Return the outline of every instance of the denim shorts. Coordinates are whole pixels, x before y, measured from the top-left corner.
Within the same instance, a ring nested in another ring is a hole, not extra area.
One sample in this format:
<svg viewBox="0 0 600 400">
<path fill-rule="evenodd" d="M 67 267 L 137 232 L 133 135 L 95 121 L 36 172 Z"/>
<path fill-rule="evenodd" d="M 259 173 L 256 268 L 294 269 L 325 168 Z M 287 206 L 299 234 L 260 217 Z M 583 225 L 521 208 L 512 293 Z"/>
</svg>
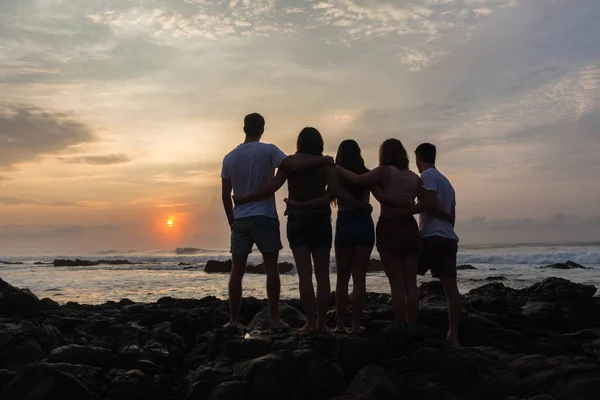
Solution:
<svg viewBox="0 0 600 400">
<path fill-rule="evenodd" d="M 249 216 L 251 217 L 235 218 L 231 232 L 231 247 L 230 252 L 235 255 L 246 255 L 251 253 L 255 243 L 260 252 L 264 254 L 281 250 L 282 246 L 280 235 L 280 224 L 278 218 L 263 216 Z"/>
<path fill-rule="evenodd" d="M 288 216 L 287 229 L 287 236 L 289 243 L 291 249 L 303 246 L 308 246 L 312 251 L 319 250 L 330 250 L 332 246 L 332 235 L 331 216 L 328 214 L 316 214 L 292 215 Z"/>
<path fill-rule="evenodd" d="M 344 211 L 339 211 L 337 217 L 335 237 L 335 247 L 355 247 L 360 246 L 373 247 L 375 243 L 375 230 L 373 221 L 371 215 L 361 211 L 353 211 L 348 210 Z"/>
</svg>

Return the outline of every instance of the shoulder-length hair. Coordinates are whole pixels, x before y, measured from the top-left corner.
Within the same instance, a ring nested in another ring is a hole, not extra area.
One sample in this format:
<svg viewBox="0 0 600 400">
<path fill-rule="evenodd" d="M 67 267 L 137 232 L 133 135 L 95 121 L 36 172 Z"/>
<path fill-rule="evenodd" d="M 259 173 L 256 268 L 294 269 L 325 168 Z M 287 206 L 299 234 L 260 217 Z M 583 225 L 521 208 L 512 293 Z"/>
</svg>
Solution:
<svg viewBox="0 0 600 400">
<path fill-rule="evenodd" d="M 392 138 L 386 140 L 381 144 L 379 154 L 379 166 L 395 166 L 400 169 L 408 169 L 409 165 L 409 160 L 407 152 L 400 140 Z"/>
<path fill-rule="evenodd" d="M 356 140 L 348 139 L 341 142 L 338 148 L 335 160 L 336 164 L 337 164 L 357 174 L 362 174 L 369 171 L 365 165 L 365 163 L 361 153 L 361 150 Z"/>
<path fill-rule="evenodd" d="M 323 139 L 319 131 L 312 127 L 305 127 L 299 134 L 297 140 L 297 152 L 300 153 L 322 156 L 323 155 L 324 145 Z"/>
</svg>

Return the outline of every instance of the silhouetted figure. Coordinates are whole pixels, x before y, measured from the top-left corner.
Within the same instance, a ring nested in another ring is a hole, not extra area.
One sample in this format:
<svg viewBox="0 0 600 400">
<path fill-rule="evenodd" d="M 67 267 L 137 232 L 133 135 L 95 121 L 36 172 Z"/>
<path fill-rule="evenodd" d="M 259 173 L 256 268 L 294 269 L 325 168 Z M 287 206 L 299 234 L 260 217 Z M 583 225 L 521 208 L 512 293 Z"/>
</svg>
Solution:
<svg viewBox="0 0 600 400">
<path fill-rule="evenodd" d="M 386 201 L 381 203 L 381 213 L 377 226 L 376 234 L 377 238 L 376 243 L 386 275 L 389 281 L 392 295 L 392 305 L 397 322 L 416 322 L 418 314 L 419 303 L 416 280 L 419 254 L 422 246 L 416 221 L 409 213 L 397 213 L 397 207 L 407 208 L 413 205 L 419 190 L 419 177 L 413 172 L 408 169 L 409 161 L 406 150 L 400 141 L 396 139 L 388 139 L 381 144 L 379 155 L 379 166 L 370 172 L 359 175 L 342 167 L 337 168 L 342 177 L 357 185 L 372 187 L 375 197 L 380 200 L 385 197 Z"/>
<path fill-rule="evenodd" d="M 234 207 L 231 196 L 233 192 L 237 196 L 247 195 L 268 184 L 273 178 L 275 169 L 311 168 L 333 162 L 325 157 L 313 158 L 304 162 L 296 162 L 290 159 L 278 148 L 274 145 L 259 142 L 264 132 L 265 120 L 260 114 L 254 113 L 246 116 L 244 122 L 245 141 L 224 157 L 222 172 L 222 198 L 225 211 L 231 230 L 231 250 L 233 262 L 229 283 L 230 321 L 225 327 L 234 326 L 239 323 L 239 313 L 242 296 L 242 283 L 248 256 L 255 244 L 263 256 L 264 267 L 267 278 L 267 291 L 271 329 L 284 329 L 290 327 L 279 318 L 280 281 L 278 267 L 278 254 L 282 246 L 280 236 L 280 228 L 274 194 L 243 204 L 238 204 Z"/>
<path fill-rule="evenodd" d="M 340 186 L 334 167 L 327 166 L 308 170 L 289 171 L 280 169 L 271 184 L 252 195 L 243 199 L 236 198 L 236 202 L 257 199 L 273 193 L 277 190 L 288 180 L 289 198 L 286 212 L 288 216 L 287 231 L 288 240 L 293 253 L 299 277 L 300 296 L 308 323 L 299 330 L 305 332 L 326 331 L 326 316 L 328 309 L 330 290 L 329 265 L 332 236 L 330 200 L 336 197 L 357 207 L 370 211 L 370 205 L 357 199 L 349 194 Z M 290 159 L 301 161 L 322 156 L 324 143 L 321 134 L 314 128 L 304 128 L 298 136 L 297 151 Z M 317 286 L 316 304 L 312 278 L 313 262 Z"/>
</svg>

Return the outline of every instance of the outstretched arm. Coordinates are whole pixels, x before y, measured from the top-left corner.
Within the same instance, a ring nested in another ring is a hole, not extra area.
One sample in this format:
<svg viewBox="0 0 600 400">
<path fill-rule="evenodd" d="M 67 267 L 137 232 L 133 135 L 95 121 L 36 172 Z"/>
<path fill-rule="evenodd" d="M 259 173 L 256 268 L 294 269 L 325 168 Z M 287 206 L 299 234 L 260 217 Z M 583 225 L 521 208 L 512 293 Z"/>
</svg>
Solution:
<svg viewBox="0 0 600 400">
<path fill-rule="evenodd" d="M 295 201 L 291 199 L 286 198 L 284 200 L 287 204 L 296 208 L 315 208 L 319 207 L 328 206 L 333 198 L 333 196 L 329 190 L 322 196 L 311 200 L 305 201 Z"/>
<path fill-rule="evenodd" d="M 227 218 L 230 228 L 233 224 L 234 219 L 233 208 L 233 204 L 231 196 L 232 190 L 232 185 L 230 179 L 222 179 L 222 199 L 223 205 Z"/>
<path fill-rule="evenodd" d="M 284 169 L 279 169 L 277 173 L 271 180 L 267 185 L 253 193 L 243 196 L 233 196 L 233 200 L 237 206 L 238 205 L 249 203 L 258 200 L 272 196 L 275 192 L 281 188 L 287 179 L 287 173 Z"/>
<path fill-rule="evenodd" d="M 340 183 L 339 178 L 336 171 L 336 168 L 328 167 L 327 170 L 327 174 L 328 190 L 337 198 L 353 206 L 368 212 L 372 212 L 372 206 L 368 202 L 364 202 L 357 199 L 351 195 L 344 189 Z"/>
<path fill-rule="evenodd" d="M 297 171 L 313 169 L 327 165 L 333 166 L 335 163 L 332 157 L 328 156 L 308 156 L 300 158 L 292 156 L 285 157 L 281 162 L 279 168 L 288 170 L 289 171 Z"/>
<path fill-rule="evenodd" d="M 369 186 L 380 185 L 384 182 L 386 172 L 385 167 L 378 167 L 364 174 L 357 174 L 344 168 L 340 166 L 337 166 L 336 170 L 339 175 L 349 182 L 355 185 L 362 186 Z"/>
<path fill-rule="evenodd" d="M 437 192 L 432 190 L 428 190 L 421 187 L 418 195 L 419 203 L 408 207 L 393 211 L 399 215 L 412 215 L 426 212 L 441 220 L 449 222 L 454 226 L 454 215 L 445 211 L 439 207 L 437 199 Z"/>
</svg>

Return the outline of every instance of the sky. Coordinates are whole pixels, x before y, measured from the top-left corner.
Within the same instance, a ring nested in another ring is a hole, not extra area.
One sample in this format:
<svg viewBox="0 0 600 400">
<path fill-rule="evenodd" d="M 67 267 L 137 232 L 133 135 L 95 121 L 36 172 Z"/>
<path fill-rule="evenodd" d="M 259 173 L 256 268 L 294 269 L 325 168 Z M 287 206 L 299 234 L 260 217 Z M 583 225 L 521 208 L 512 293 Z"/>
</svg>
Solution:
<svg viewBox="0 0 600 400">
<path fill-rule="evenodd" d="M 176 248 L 186 246 L 214 249 L 228 247 L 228 230 L 220 199 L 220 168 L 223 156 L 243 140 L 242 121 L 245 114 L 258 111 L 268 120 L 263 140 L 277 145 L 287 153 L 294 153 L 297 133 L 305 126 L 315 126 L 324 135 L 327 153 L 334 155 L 341 139 L 356 138 L 370 167 L 376 166 L 378 145 L 390 136 L 400 139 L 411 153 L 420 142 L 429 141 L 438 145 L 438 168 L 451 179 L 457 193 L 457 229 L 463 243 L 506 242 L 582 241 L 600 238 L 600 29 L 600 3 L 596 0 L 293 0 L 1 0 L 0 9 L 0 253 L 19 253 Z M 285 191 L 278 194 L 281 213 Z"/>
</svg>

